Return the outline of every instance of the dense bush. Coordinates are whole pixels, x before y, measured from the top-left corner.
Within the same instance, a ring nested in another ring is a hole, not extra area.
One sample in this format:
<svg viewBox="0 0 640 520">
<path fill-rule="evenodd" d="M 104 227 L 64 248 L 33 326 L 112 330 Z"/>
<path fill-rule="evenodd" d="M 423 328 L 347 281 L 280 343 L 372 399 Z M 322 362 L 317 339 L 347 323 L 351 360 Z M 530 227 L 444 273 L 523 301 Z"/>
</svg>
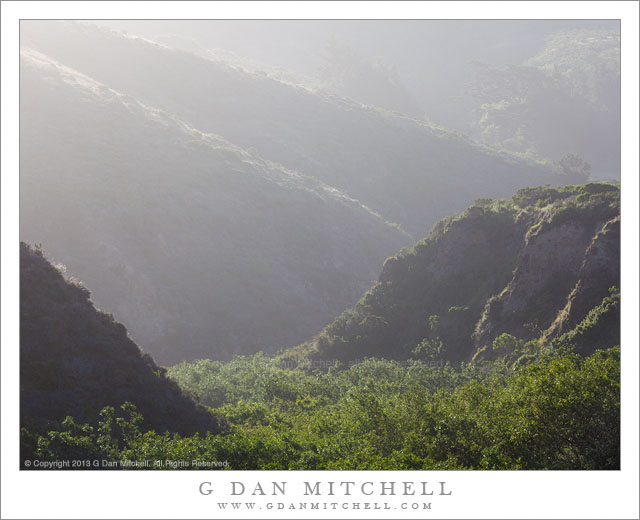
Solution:
<svg viewBox="0 0 640 520">
<path fill-rule="evenodd" d="M 620 342 L 620 291 L 615 287 L 611 287 L 609 296 L 605 297 L 600 305 L 593 308 L 575 328 L 554 339 L 552 343 L 557 348 L 569 348 L 581 354 L 590 354 L 597 345 L 601 345 L 608 341 L 615 342 Z"/>
<path fill-rule="evenodd" d="M 77 424 L 68 417 L 57 430 L 38 435 L 23 427 L 23 445 L 32 450 L 33 457 L 48 460 L 83 456 L 89 459 L 100 456 L 116 461 L 174 460 L 195 461 L 224 461 L 232 469 L 619 469 L 619 347 L 613 347 L 586 358 L 564 351 L 550 351 L 532 356 L 528 363 L 510 363 L 504 359 L 459 367 L 433 367 L 419 361 L 404 363 L 370 358 L 345 370 L 305 373 L 278 367 L 274 360 L 258 355 L 251 358 L 238 358 L 224 365 L 202 361 L 192 365 L 180 364 L 168 372 L 199 395 L 203 402 L 218 405 L 214 412 L 228 422 L 222 433 L 186 437 L 139 430 L 140 417 L 131 405 L 124 405 L 122 416 L 114 420 L 114 409 L 105 408 L 99 428 Z"/>
</svg>

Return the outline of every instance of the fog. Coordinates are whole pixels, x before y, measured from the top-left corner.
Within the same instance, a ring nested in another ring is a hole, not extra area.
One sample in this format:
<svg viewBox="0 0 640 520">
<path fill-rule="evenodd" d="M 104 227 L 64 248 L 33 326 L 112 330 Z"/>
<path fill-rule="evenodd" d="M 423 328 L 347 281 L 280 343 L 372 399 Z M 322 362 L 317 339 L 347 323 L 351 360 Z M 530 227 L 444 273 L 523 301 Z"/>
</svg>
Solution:
<svg viewBox="0 0 640 520">
<path fill-rule="evenodd" d="M 415 104 L 416 114 L 446 126 L 467 130 L 471 127 L 470 113 L 474 105 L 468 94 L 473 74 L 473 63 L 477 62 L 496 67 L 522 64 L 541 49 L 546 38 L 556 32 L 579 29 L 612 31 L 619 34 L 619 22 L 615 20 L 333 20 L 203 20 L 165 21 L 115 20 L 94 22 L 108 27 L 193 50 L 209 49 L 228 52 L 257 66 L 281 68 L 297 75 L 301 79 L 326 85 L 328 47 L 334 46 L 369 63 L 379 63 L 392 70 Z"/>
<path fill-rule="evenodd" d="M 197 358 L 229 359 L 232 355 L 293 346 L 308 340 L 376 284 L 386 258 L 425 238 L 439 220 L 466 209 L 477 199 L 509 197 L 523 186 L 578 184 L 594 179 L 617 180 L 620 174 L 620 33 L 617 21 L 230 21 L 22 21 L 21 26 L 21 240 L 42 245 L 49 259 L 66 267 L 66 275 L 87 284 L 95 303 L 124 323 L 135 341 L 164 365 Z"/>
</svg>

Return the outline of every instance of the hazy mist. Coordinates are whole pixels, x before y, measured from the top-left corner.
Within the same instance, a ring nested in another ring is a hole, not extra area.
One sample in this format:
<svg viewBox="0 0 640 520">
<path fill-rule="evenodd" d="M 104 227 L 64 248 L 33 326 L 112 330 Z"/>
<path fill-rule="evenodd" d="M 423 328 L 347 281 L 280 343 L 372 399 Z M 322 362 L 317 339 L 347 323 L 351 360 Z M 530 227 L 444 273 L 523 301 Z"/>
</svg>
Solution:
<svg viewBox="0 0 640 520">
<path fill-rule="evenodd" d="M 92 290 L 94 302 L 126 324 L 134 339 L 163 364 L 204 357 L 218 358 L 295 345 L 312 337 L 374 284 L 387 257 L 425 237 L 436 222 L 483 197 L 506 197 L 522 186 L 619 179 L 620 99 L 619 23 L 609 21 L 228 21 L 22 21 L 21 31 L 21 239 L 42 245 L 51 258 Z"/>
<path fill-rule="evenodd" d="M 298 21 L 277 20 L 141 21 L 115 20 L 95 23 L 189 50 L 218 52 L 223 57 L 231 53 L 237 58 L 258 67 L 274 67 L 318 85 L 331 84 L 332 78 L 326 76 L 330 54 L 327 49 L 333 45 L 369 64 L 378 64 L 391 70 L 412 100 L 416 113 L 446 126 L 467 130 L 472 123 L 469 112 L 473 107 L 468 91 L 472 79 L 474 62 L 499 67 L 522 64 L 541 50 L 547 37 L 557 32 L 577 29 L 610 31 L 619 35 L 619 22 L 615 20 L 403 20 L 316 20 Z M 369 84 L 367 88 L 374 90 L 377 86 Z"/>
</svg>

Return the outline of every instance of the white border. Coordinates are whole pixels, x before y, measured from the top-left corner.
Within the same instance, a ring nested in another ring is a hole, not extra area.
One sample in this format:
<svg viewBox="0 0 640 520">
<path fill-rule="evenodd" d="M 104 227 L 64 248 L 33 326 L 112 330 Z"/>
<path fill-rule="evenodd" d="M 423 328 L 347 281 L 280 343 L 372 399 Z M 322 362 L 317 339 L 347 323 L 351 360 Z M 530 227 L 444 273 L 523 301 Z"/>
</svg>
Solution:
<svg viewBox="0 0 640 520">
<path fill-rule="evenodd" d="M 215 518 L 223 515 L 214 505 L 230 480 L 256 481 L 287 480 L 292 489 L 305 480 L 446 481 L 455 494 L 450 497 L 433 497 L 431 511 L 413 517 L 456 518 L 638 518 L 638 147 L 638 2 L 9 2 L 2 2 L 2 209 L 2 518 Z M 622 470 L 618 472 L 239 472 L 110 472 L 102 474 L 79 472 L 34 473 L 18 471 L 18 235 L 18 20 L 22 18 L 250 18 L 278 19 L 297 18 L 442 18 L 514 19 L 533 18 L 622 19 L 623 138 L 622 143 L 622 324 L 622 394 Z M 311 517 L 389 518 L 389 511 L 321 511 Z M 260 510 L 261 518 L 297 518 L 303 514 L 297 511 Z M 217 493 L 213 498 L 199 495 L 196 487 L 204 480 L 212 481 Z M 248 513 L 242 510 L 235 517 L 246 517 Z"/>
</svg>

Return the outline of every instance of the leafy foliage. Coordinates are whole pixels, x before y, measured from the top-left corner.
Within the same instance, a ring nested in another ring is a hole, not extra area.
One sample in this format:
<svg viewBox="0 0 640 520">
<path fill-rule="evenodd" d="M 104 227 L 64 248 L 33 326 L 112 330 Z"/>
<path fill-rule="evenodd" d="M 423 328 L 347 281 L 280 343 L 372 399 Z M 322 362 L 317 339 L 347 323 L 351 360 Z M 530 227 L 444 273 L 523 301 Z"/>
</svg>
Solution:
<svg viewBox="0 0 640 520">
<path fill-rule="evenodd" d="M 224 461 L 229 469 L 617 469 L 619 465 L 619 347 L 614 347 L 585 358 L 566 352 L 539 354 L 526 365 L 512 366 L 502 361 L 487 362 L 482 366 L 463 365 L 459 371 L 448 367 L 434 367 L 418 360 L 407 364 L 370 358 L 345 370 L 310 373 L 277 368 L 273 361 L 258 355 L 251 358 L 237 358 L 223 367 L 202 362 L 191 365 L 182 364 L 169 372 L 199 391 L 202 401 L 219 405 L 214 411 L 228 421 L 224 432 L 187 437 L 139 431 L 139 417 L 130 404 L 123 407 L 130 418 L 113 421 L 113 408 L 106 408 L 98 430 L 66 418 L 60 429 L 37 435 L 24 429 L 23 438 L 36 445 L 35 456 L 47 459 L 80 453 L 89 458 L 105 454 L 112 460 L 145 460 Z M 220 401 L 220 392 L 211 385 L 211 379 L 223 384 L 223 374 L 234 375 L 233 384 L 237 391 Z M 261 365 L 265 374 L 256 373 Z"/>
<path fill-rule="evenodd" d="M 593 308 L 575 328 L 554 339 L 552 343 L 555 348 L 569 348 L 582 354 L 590 354 L 606 341 L 620 342 L 620 291 L 615 287 L 611 287 L 609 296 L 603 299 L 601 304 Z"/>
</svg>

